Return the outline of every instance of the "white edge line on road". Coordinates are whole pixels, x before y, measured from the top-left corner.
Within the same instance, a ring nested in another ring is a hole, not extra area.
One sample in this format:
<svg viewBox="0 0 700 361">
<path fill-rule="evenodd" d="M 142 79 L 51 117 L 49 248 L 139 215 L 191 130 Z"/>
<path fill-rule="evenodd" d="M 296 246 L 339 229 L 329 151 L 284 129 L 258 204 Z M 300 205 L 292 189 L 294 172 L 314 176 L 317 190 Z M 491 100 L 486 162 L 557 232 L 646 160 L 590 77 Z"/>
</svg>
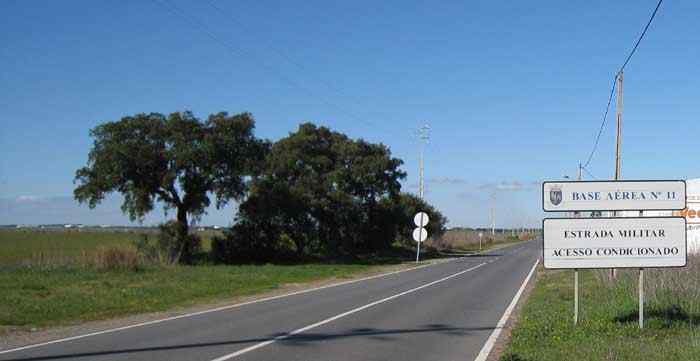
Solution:
<svg viewBox="0 0 700 361">
<path fill-rule="evenodd" d="M 435 265 L 450 262 L 462 258 L 456 258 L 441 262 L 437 262 L 401 270 L 389 272 L 357 279 L 350 280 L 317 287 L 293 292 L 281 295 L 273 296 L 245 302 L 236 304 L 223 306 L 215 308 L 150 321 L 89 333 L 40 343 L 28 345 L 6 350 L 0 350 L 0 354 L 4 354 L 48 345 L 58 343 L 70 341 L 98 335 L 116 332 L 133 328 L 151 325 L 173 320 L 201 315 L 214 312 L 222 311 L 252 304 L 274 300 L 290 296 L 298 295 L 325 289 L 364 281 L 410 271 L 416 270 Z"/>
<path fill-rule="evenodd" d="M 405 291 L 370 303 L 350 310 L 318 322 L 292 331 L 286 334 L 275 337 L 271 339 L 240 350 L 233 353 L 222 356 L 211 361 L 225 361 L 274 343 L 291 337 L 295 335 L 315 328 L 366 309 L 397 298 L 417 291 L 445 281 L 476 269 L 486 264 L 485 262 L 472 267 L 442 278 Z"/>
<path fill-rule="evenodd" d="M 493 331 L 482 348 L 480 352 L 475 359 L 475 361 L 486 361 L 500 334 L 511 314 L 529 281 L 535 270 L 539 262 L 539 258 L 533 266 L 521 286 L 517 292 Z"/>
</svg>

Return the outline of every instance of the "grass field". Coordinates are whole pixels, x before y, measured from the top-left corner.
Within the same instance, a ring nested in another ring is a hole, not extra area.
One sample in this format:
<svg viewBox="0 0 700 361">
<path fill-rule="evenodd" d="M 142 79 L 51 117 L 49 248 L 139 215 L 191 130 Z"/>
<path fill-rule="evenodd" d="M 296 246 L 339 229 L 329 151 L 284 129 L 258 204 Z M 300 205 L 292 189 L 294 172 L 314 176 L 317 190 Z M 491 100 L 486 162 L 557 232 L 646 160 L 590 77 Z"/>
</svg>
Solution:
<svg viewBox="0 0 700 361">
<path fill-rule="evenodd" d="M 14 230 L 0 230 L 0 333 L 9 329 L 51 326 L 164 310 L 272 290 L 289 283 L 299 283 L 330 278 L 346 278 L 382 265 L 399 263 L 413 258 L 413 253 L 406 249 L 396 249 L 394 253 L 368 259 L 324 264 L 266 265 L 226 265 L 168 266 L 145 263 L 134 269 L 97 268 L 80 260 L 84 254 L 97 254 L 106 247 L 133 247 L 132 242 L 139 234 L 134 232 L 87 230 Z M 215 231 L 199 232 L 206 249 Z"/>
<path fill-rule="evenodd" d="M 69 230 L 13 229 L 0 229 L 0 265 L 12 265 L 26 263 L 38 264 L 53 263 L 65 263 L 75 258 L 94 251 L 101 247 L 131 247 L 139 235 L 144 233 L 155 236 L 156 230 L 127 231 L 76 229 Z M 218 231 L 208 231 L 196 232 L 202 239 L 204 249 L 208 249 L 212 238 Z"/>
<path fill-rule="evenodd" d="M 607 270 L 593 271 L 581 271 L 580 276 L 580 324 L 573 327 L 573 271 L 541 271 L 538 276 L 537 283 L 512 334 L 510 342 L 502 357 L 501 361 L 568 360 L 631 360 L 635 361 L 658 360 L 700 360 L 700 257 L 690 258 L 688 268 L 673 270 L 647 270 L 645 274 L 645 291 L 647 299 L 645 310 L 645 328 L 639 331 L 637 307 L 637 271 L 622 271 L 616 282 L 610 282 L 607 277 Z"/>
<path fill-rule="evenodd" d="M 36 269 L 24 267 L 0 271 L 0 326 L 25 327 L 45 326 L 108 318 L 130 314 L 166 310 L 179 306 L 183 306 L 235 296 L 248 295 L 274 289 L 286 283 L 297 283 L 332 277 L 342 278 L 361 271 L 367 270 L 372 266 L 364 265 L 331 265 L 309 264 L 303 265 L 283 266 L 279 265 L 201 266 L 152 267 L 137 271 L 101 271 L 72 267 L 63 267 L 48 269 Z"/>
</svg>

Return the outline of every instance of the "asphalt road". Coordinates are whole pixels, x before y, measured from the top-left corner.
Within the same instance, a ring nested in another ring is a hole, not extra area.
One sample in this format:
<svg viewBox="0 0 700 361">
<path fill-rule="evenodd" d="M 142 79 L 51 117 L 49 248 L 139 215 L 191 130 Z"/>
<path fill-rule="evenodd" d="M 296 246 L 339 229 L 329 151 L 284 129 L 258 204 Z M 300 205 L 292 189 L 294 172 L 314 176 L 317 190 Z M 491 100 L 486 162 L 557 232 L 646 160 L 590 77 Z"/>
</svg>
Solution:
<svg viewBox="0 0 700 361">
<path fill-rule="evenodd" d="M 541 254 L 541 242 L 530 241 L 476 256 L 467 257 L 408 271 L 207 313 L 0 354 L 0 360 L 152 360 L 175 361 L 271 360 L 328 361 L 361 360 L 399 360 L 406 361 L 437 360 L 446 361 L 475 359 Z"/>
</svg>

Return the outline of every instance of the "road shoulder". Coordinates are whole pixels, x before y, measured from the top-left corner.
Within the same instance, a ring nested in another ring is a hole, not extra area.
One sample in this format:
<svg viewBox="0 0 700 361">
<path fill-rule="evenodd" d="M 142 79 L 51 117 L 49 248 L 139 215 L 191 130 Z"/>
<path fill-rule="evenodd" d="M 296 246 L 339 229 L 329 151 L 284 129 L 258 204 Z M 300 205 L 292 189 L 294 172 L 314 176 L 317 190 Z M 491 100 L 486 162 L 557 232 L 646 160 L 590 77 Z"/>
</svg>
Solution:
<svg viewBox="0 0 700 361">
<path fill-rule="evenodd" d="M 441 258 L 424 261 L 418 264 L 407 262 L 399 264 L 375 266 L 369 270 L 352 274 L 344 278 L 333 277 L 309 282 L 284 284 L 274 290 L 251 295 L 228 298 L 214 302 L 204 303 L 193 306 L 176 308 L 166 311 L 139 314 L 111 319 L 85 322 L 62 326 L 39 328 L 34 328 L 30 330 L 5 328 L 0 330 L 0 351 L 57 340 L 127 327 L 136 327 L 141 324 L 165 321 L 169 319 L 207 312 L 214 312 L 218 309 L 226 309 L 249 303 L 276 297 L 285 297 L 304 292 L 310 292 L 319 288 L 325 288 L 382 276 L 398 272 L 409 271 L 415 269 L 449 261 L 456 258 Z"/>
<path fill-rule="evenodd" d="M 526 285 L 521 296 L 506 323 L 487 358 L 486 361 L 499 361 L 510 340 L 513 329 L 517 326 L 519 320 L 522 315 L 522 311 L 525 304 L 527 304 L 529 298 L 532 292 L 535 287 L 541 271 L 542 265 L 538 264 L 537 268 L 533 275 L 532 279 Z"/>
</svg>

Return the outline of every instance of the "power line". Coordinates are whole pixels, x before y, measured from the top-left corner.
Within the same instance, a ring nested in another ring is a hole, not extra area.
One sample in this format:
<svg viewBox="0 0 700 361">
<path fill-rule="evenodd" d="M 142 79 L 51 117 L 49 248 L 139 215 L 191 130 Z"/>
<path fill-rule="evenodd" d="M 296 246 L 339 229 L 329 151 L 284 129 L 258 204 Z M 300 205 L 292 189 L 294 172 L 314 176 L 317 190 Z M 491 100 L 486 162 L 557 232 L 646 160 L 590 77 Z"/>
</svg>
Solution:
<svg viewBox="0 0 700 361">
<path fill-rule="evenodd" d="M 632 49 L 619 69 L 615 74 L 604 114 L 601 125 L 595 139 L 593 147 L 583 167 L 585 169 L 590 163 L 597 149 L 601 135 L 605 127 L 611 103 L 615 90 L 618 77 L 632 58 L 642 40 L 645 36 L 662 3 L 664 0 L 659 0 L 656 6 L 644 28 L 643 31 L 636 41 Z"/>
<path fill-rule="evenodd" d="M 172 14 L 181 18 L 198 28 L 213 41 L 222 46 L 231 53 L 238 55 L 254 57 L 251 54 L 238 47 L 234 46 L 225 40 L 216 35 L 210 28 L 200 21 L 193 17 L 186 14 L 185 11 L 170 0 L 154 0 L 165 8 Z M 318 100 L 325 105 L 333 108 L 351 118 L 366 125 L 376 129 L 377 125 L 361 117 L 357 116 L 340 106 L 321 97 L 317 97 L 312 91 L 268 65 L 258 59 L 255 63 L 259 66 L 264 68 L 271 73 L 273 73 L 284 82 L 293 87 L 300 89 L 312 97 Z M 295 63 L 299 66 L 302 65 Z"/>
<path fill-rule="evenodd" d="M 587 160 L 583 166 L 584 168 L 588 166 L 592 160 L 593 156 L 597 149 L 599 142 L 601 136 L 603 131 L 606 124 L 607 118 L 614 93 L 617 79 L 617 75 L 613 78 L 613 83 L 610 92 L 606 108 L 604 113 L 602 122 L 594 142 L 593 148 L 590 153 Z"/>
<path fill-rule="evenodd" d="M 664 0 L 659 0 L 641 35 L 637 40 L 633 48 L 627 57 L 625 61 L 618 72 L 618 74 L 623 71 L 625 67 L 635 53 L 641 41 L 644 37 L 646 33 L 657 13 L 663 1 Z"/>
<path fill-rule="evenodd" d="M 294 59 L 281 50 L 273 46 L 271 43 L 259 41 L 265 45 L 270 50 L 291 64 L 295 66 L 301 71 L 313 77 L 328 89 L 342 96 L 347 96 L 343 92 L 321 77 L 316 76 L 304 65 L 300 62 Z M 247 29 L 246 25 L 237 18 L 232 16 L 225 16 L 226 11 L 216 4 L 214 0 L 207 0 L 208 4 L 223 17 L 229 19 L 241 28 Z"/>
<path fill-rule="evenodd" d="M 588 176 L 595 180 L 599 179 L 593 175 L 588 169 L 582 166 L 581 168 L 583 169 Z"/>
</svg>

